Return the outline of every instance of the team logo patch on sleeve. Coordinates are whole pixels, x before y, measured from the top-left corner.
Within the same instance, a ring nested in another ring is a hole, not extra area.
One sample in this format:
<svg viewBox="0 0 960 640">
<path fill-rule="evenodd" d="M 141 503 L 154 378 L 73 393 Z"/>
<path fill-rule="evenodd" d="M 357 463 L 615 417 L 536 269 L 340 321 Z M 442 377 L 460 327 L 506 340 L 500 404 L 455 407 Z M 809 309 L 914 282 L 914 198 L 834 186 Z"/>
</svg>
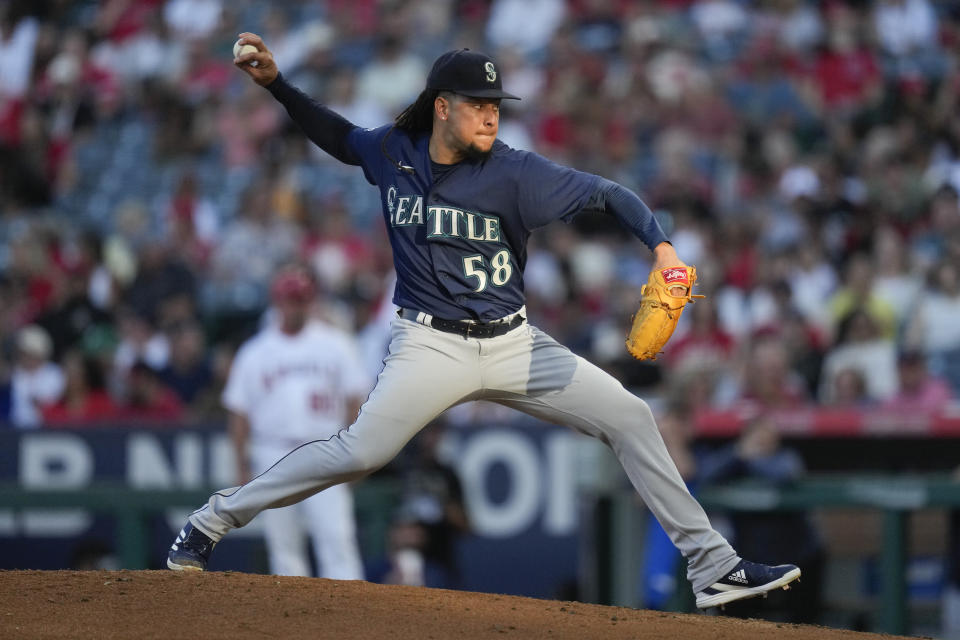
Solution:
<svg viewBox="0 0 960 640">
<path fill-rule="evenodd" d="M 678 268 L 669 268 L 661 270 L 661 274 L 666 284 L 680 284 L 689 286 L 689 282 L 686 269 Z"/>
</svg>

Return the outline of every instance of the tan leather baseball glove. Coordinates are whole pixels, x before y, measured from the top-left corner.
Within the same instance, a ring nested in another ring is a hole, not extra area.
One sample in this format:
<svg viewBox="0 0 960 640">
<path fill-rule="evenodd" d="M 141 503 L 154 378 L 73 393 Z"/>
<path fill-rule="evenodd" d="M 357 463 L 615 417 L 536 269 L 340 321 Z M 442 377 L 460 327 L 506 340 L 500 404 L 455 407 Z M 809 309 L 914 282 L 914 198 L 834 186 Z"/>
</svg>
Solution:
<svg viewBox="0 0 960 640">
<path fill-rule="evenodd" d="M 639 310 L 632 316 L 632 325 L 626 341 L 627 350 L 638 360 L 655 360 L 674 331 L 686 304 L 704 296 L 691 294 L 692 288 L 696 281 L 696 268 L 691 266 L 676 266 L 652 271 L 646 284 L 641 289 L 642 298 Z M 681 287 L 683 294 L 673 291 Z"/>
</svg>

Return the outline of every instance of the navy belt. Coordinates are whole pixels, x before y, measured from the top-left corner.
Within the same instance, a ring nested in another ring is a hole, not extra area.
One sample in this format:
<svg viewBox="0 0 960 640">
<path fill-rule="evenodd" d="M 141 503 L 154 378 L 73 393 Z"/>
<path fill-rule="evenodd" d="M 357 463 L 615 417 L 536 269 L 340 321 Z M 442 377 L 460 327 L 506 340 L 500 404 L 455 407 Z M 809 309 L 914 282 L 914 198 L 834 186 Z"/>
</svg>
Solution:
<svg viewBox="0 0 960 640">
<path fill-rule="evenodd" d="M 420 323 L 438 330 L 459 335 L 465 338 L 491 338 L 500 336 L 521 325 L 525 321 L 525 317 L 518 312 L 509 319 L 486 323 L 444 319 L 435 317 L 412 309 L 402 308 L 397 312 L 401 318 Z"/>
</svg>

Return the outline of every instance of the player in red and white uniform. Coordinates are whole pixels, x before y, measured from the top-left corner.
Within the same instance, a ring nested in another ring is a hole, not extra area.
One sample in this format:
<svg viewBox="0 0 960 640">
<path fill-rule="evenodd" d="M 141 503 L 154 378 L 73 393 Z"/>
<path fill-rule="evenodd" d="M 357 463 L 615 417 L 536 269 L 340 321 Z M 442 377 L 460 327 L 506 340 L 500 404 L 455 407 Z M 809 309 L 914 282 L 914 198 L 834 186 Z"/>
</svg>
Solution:
<svg viewBox="0 0 960 640">
<path fill-rule="evenodd" d="M 338 430 L 354 419 L 372 384 L 364 370 L 351 336 L 310 316 L 316 290 L 309 272 L 299 267 L 286 267 L 276 274 L 271 292 L 278 318 L 241 346 L 233 363 L 222 400 L 229 413 L 229 428 L 239 460 L 240 485 L 261 474 L 287 453 L 307 442 L 337 437 Z M 352 494 L 348 484 L 341 484 L 296 504 L 262 513 L 271 572 L 280 575 L 312 575 L 303 533 L 310 535 L 321 578 L 364 579 L 357 543 Z"/>
</svg>

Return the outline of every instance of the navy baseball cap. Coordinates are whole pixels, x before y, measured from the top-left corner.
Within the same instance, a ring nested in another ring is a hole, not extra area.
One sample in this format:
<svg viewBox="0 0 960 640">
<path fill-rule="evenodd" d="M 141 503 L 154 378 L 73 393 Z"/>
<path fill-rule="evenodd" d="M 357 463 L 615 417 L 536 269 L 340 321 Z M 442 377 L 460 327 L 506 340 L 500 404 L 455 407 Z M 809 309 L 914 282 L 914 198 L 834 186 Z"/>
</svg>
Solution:
<svg viewBox="0 0 960 640">
<path fill-rule="evenodd" d="M 503 91 L 501 75 L 490 57 L 485 54 L 465 48 L 446 52 L 436 60 L 428 76 L 426 85 L 427 89 L 449 91 L 466 96 L 480 98 L 521 99 L 517 96 Z"/>
</svg>

